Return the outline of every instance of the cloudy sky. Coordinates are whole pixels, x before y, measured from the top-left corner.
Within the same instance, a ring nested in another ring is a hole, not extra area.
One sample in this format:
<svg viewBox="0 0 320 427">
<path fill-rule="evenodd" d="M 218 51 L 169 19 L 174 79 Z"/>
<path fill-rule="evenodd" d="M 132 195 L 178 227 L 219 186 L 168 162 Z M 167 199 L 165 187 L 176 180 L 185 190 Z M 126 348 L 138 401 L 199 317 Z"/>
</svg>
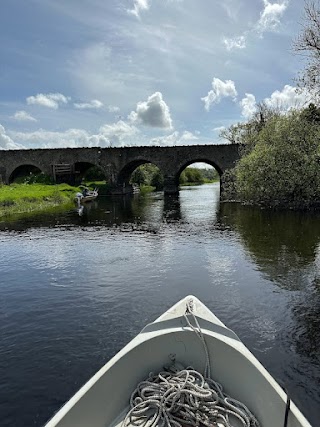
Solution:
<svg viewBox="0 0 320 427">
<path fill-rule="evenodd" d="M 1 0 L 0 27 L 1 44 L 0 83 L 0 149 L 18 148 L 149 145 L 169 145 L 223 143 L 219 136 L 220 129 L 247 119 L 254 111 L 256 102 L 264 100 L 271 105 L 280 105 L 284 110 L 305 101 L 305 96 L 296 94 L 294 78 L 303 65 L 300 58 L 293 55 L 291 49 L 292 40 L 299 32 L 303 14 L 303 0 L 27 0 Z"/>
</svg>

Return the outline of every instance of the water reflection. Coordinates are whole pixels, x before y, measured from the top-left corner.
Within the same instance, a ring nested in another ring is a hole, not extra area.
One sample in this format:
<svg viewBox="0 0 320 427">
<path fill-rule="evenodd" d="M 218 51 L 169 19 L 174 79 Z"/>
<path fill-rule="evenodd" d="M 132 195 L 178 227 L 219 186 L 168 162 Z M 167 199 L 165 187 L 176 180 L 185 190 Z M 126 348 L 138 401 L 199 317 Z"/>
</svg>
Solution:
<svg viewBox="0 0 320 427">
<path fill-rule="evenodd" d="M 266 210 L 235 204 L 222 204 L 219 209 L 218 220 L 223 229 L 232 229 L 238 233 L 245 248 L 259 268 L 268 278 L 282 287 L 292 290 L 297 290 L 305 286 L 305 279 L 308 274 L 308 266 L 314 265 L 320 240 L 320 214 L 285 211 L 279 212 Z"/>
<path fill-rule="evenodd" d="M 311 283 L 309 291 L 303 296 L 296 301 L 296 305 L 292 308 L 292 312 L 295 319 L 296 324 L 299 324 L 299 328 L 295 327 L 291 332 L 293 338 L 295 342 L 297 352 L 315 360 L 320 364 L 320 352 L 319 348 L 320 338 L 320 275 L 318 274 Z M 318 377 L 318 382 L 320 387 L 320 377 Z"/>
<path fill-rule="evenodd" d="M 281 332 L 287 336 L 283 339 L 291 341 L 296 352 L 317 359 L 320 364 L 320 221 L 320 213 L 296 212 L 277 212 L 257 209 L 252 207 L 230 204 L 221 204 L 218 215 L 219 221 L 223 229 L 232 229 L 237 232 L 249 256 L 253 259 L 255 264 L 265 277 L 280 288 L 292 292 L 289 304 L 294 319 L 291 323 L 291 330 L 286 329 Z"/>
<path fill-rule="evenodd" d="M 109 227 L 118 226 L 124 223 L 139 221 L 144 219 L 144 213 L 146 210 L 147 199 L 141 197 L 140 203 L 137 202 L 137 198 L 134 196 L 124 196 L 122 197 L 107 197 L 101 198 L 93 203 L 86 204 L 82 215 L 87 225 L 102 224 Z M 73 220 L 69 213 L 68 220 L 72 222 Z"/>
<path fill-rule="evenodd" d="M 220 202 L 220 187 L 218 183 L 212 184 L 203 185 L 200 192 L 198 187 L 187 187 L 183 189 L 180 194 L 181 212 L 182 217 L 187 223 L 195 225 L 202 225 L 207 229 L 215 227 L 216 219 L 216 215 Z"/>
<path fill-rule="evenodd" d="M 163 212 L 162 217 L 164 222 L 168 222 L 168 223 L 172 222 L 179 221 L 183 218 L 181 216 L 180 199 L 180 195 L 178 194 L 176 195 L 172 195 L 166 196 L 164 197 Z"/>
</svg>

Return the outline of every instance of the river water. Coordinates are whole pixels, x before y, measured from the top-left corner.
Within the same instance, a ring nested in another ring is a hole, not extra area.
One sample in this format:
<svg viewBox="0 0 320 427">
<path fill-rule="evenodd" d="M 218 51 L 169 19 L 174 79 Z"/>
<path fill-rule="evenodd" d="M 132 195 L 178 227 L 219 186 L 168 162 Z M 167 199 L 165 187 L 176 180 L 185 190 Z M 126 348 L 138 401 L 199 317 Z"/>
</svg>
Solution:
<svg viewBox="0 0 320 427">
<path fill-rule="evenodd" d="M 79 215 L 75 209 L 65 212 L 38 215 L 8 223 L 0 222 L 0 426 L 40 426 L 92 375 L 144 327 L 184 296 L 192 293 L 201 300 L 229 327 L 233 330 L 276 379 L 283 383 L 298 406 L 314 426 L 319 426 L 320 396 L 320 215 L 311 213 L 271 212 L 250 207 L 219 203 L 219 184 L 181 189 L 179 197 L 164 197 L 161 193 L 123 198 L 99 198 Z"/>
</svg>

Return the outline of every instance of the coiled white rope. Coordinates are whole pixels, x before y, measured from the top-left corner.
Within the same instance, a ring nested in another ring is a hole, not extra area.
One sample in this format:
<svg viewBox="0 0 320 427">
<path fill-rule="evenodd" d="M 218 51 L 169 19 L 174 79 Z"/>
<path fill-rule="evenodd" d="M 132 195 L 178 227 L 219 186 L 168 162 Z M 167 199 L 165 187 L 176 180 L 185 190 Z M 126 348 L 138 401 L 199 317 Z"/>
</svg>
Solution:
<svg viewBox="0 0 320 427">
<path fill-rule="evenodd" d="M 148 378 L 140 383 L 131 395 L 130 404 L 131 408 L 122 423 L 122 427 L 130 425 L 142 427 L 185 427 L 189 426 L 198 427 L 203 426 L 208 427 L 219 426 L 234 427 L 238 426 L 251 427 L 260 427 L 259 423 L 255 417 L 244 404 L 232 398 L 224 392 L 222 386 L 210 378 L 210 362 L 207 346 L 199 324 L 193 313 L 192 302 L 188 302 L 185 317 L 188 325 L 197 335 L 203 344 L 206 356 L 206 364 L 203 376 L 191 367 L 184 368 L 181 364 L 177 363 L 165 368 L 166 370 L 156 374 L 150 373 Z M 189 315 L 193 319 L 195 326 L 190 322 Z"/>
</svg>

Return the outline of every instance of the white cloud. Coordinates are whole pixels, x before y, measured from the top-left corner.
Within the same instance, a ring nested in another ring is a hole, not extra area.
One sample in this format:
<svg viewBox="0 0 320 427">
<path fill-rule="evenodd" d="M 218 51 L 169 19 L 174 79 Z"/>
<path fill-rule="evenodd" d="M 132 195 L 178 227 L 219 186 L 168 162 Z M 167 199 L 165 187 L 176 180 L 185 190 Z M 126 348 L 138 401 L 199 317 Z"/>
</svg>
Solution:
<svg viewBox="0 0 320 427">
<path fill-rule="evenodd" d="M 180 134 L 178 131 L 176 131 L 172 133 L 172 134 L 160 137 L 158 137 L 151 139 L 150 144 L 153 145 L 159 146 L 160 145 L 171 146 L 175 145 L 184 144 L 189 141 L 199 140 L 197 139 L 199 138 L 192 133 L 193 132 L 185 131 Z"/>
<path fill-rule="evenodd" d="M 109 125 L 108 123 L 100 128 L 100 134 L 107 138 L 110 142 L 112 146 L 120 146 L 125 145 L 124 140 L 137 134 L 140 131 L 136 127 L 127 123 L 122 120 L 117 121 L 119 122 Z"/>
<path fill-rule="evenodd" d="M 226 38 L 226 36 L 223 40 L 223 44 L 224 43 L 226 47 L 229 51 L 235 48 L 242 49 L 246 47 L 246 37 L 245 35 L 241 35 L 233 38 Z"/>
<path fill-rule="evenodd" d="M 19 110 L 21 111 L 16 111 L 16 112 L 12 118 L 19 121 L 34 121 L 36 122 L 37 120 L 24 110 Z"/>
<path fill-rule="evenodd" d="M 282 90 L 277 90 L 272 93 L 270 97 L 264 99 L 263 102 L 269 107 L 277 110 L 281 113 L 285 113 L 291 109 L 298 109 L 304 107 L 307 103 L 312 102 L 312 96 L 306 91 L 297 91 L 297 88 L 289 85 L 285 85 Z M 256 99 L 254 95 L 246 93 L 245 96 L 239 103 L 242 109 L 242 116 L 246 119 L 250 119 L 256 111 L 257 109 Z"/>
<path fill-rule="evenodd" d="M 246 118 L 246 119 L 250 119 L 256 111 L 256 100 L 254 95 L 252 94 L 246 93 L 245 96 L 239 103 L 242 109 L 242 116 Z"/>
<path fill-rule="evenodd" d="M 276 108 L 282 111 L 287 111 L 293 108 L 299 108 L 303 107 L 307 103 L 312 101 L 312 97 L 307 91 L 298 92 L 296 88 L 289 85 L 285 85 L 281 91 L 277 90 L 272 93 L 270 97 L 264 100 L 267 106 L 272 108 Z"/>
<path fill-rule="evenodd" d="M 94 99 L 89 102 L 85 103 L 74 103 L 74 107 L 77 109 L 99 109 L 103 107 L 103 103 L 101 101 Z"/>
<path fill-rule="evenodd" d="M 217 132 L 221 132 L 221 131 L 226 129 L 226 127 L 224 126 L 221 126 L 213 128 L 213 131 Z"/>
<path fill-rule="evenodd" d="M 10 135 L 16 140 L 22 141 L 25 145 L 37 148 L 60 148 L 69 147 L 73 148 L 80 147 L 93 147 L 98 146 L 102 147 L 132 145 L 132 141 L 127 140 L 139 132 L 136 127 L 122 121 L 118 121 L 117 123 L 107 124 L 101 127 L 97 134 L 89 134 L 85 129 L 68 129 L 62 132 L 47 131 L 42 129 L 34 132 L 17 132 L 11 131 Z M 5 135 L 7 139 L 7 145 L 11 145 L 15 142 Z M 1 140 L 1 126 L 0 128 L 0 142 Z"/>
<path fill-rule="evenodd" d="M 67 97 L 60 93 L 54 93 L 44 94 L 40 93 L 35 96 L 31 96 L 26 99 L 28 105 L 38 105 L 43 106 L 54 109 L 58 109 L 61 104 L 67 104 L 70 99 L 70 98 Z"/>
<path fill-rule="evenodd" d="M 25 147 L 21 146 L 23 145 L 17 144 L 7 135 L 4 127 L 0 124 L 0 149 L 4 150 L 8 150 L 21 149 Z"/>
<path fill-rule="evenodd" d="M 120 108 L 117 106 L 109 105 L 108 107 L 108 111 L 111 113 L 115 113 L 120 112 Z"/>
<path fill-rule="evenodd" d="M 16 140 L 22 141 L 25 145 L 37 148 L 62 148 L 69 147 L 73 148 L 80 147 L 105 146 L 109 146 L 109 141 L 102 135 L 91 135 L 86 131 L 82 129 L 71 129 L 61 132 L 48 131 L 41 129 L 34 132 L 15 132 L 11 131 L 10 135 Z"/>
<path fill-rule="evenodd" d="M 199 138 L 191 132 L 189 131 L 184 131 L 181 136 L 180 141 L 180 142 L 183 141 L 187 141 L 198 140 Z"/>
<path fill-rule="evenodd" d="M 132 111 L 127 118 L 133 123 L 142 123 L 143 125 L 160 128 L 168 129 L 172 129 L 172 120 L 170 115 L 170 111 L 168 106 L 163 99 L 161 92 L 156 92 L 150 96 L 147 101 L 137 103 L 136 111 Z"/>
<path fill-rule="evenodd" d="M 271 31 L 276 29 L 280 23 L 280 19 L 286 9 L 288 5 L 288 1 L 285 0 L 281 3 L 271 3 L 267 0 L 263 0 L 264 8 L 260 15 L 260 18 L 257 24 L 257 30 L 261 33 L 265 31 Z"/>
<path fill-rule="evenodd" d="M 271 3 L 267 0 L 262 0 L 264 4 L 264 7 L 260 14 L 260 17 L 257 23 L 247 31 L 245 31 L 242 35 L 230 38 L 226 37 L 223 38 L 223 42 L 227 49 L 229 51 L 233 49 L 242 49 L 246 48 L 247 39 L 250 34 L 254 35 L 259 34 L 261 37 L 264 32 L 269 31 L 275 31 L 279 27 L 281 18 L 287 8 L 288 4 L 288 0 L 285 0 L 279 3 Z"/>
<path fill-rule="evenodd" d="M 180 132 L 176 131 L 171 134 L 166 136 L 158 137 L 151 139 L 150 143 L 152 144 L 150 145 L 157 145 L 155 146 L 162 145 L 175 145 L 177 142 L 179 137 L 179 133 Z"/>
<path fill-rule="evenodd" d="M 213 78 L 212 85 L 212 90 L 209 91 L 206 97 L 201 98 L 205 105 L 205 110 L 209 111 L 211 105 L 219 103 L 223 99 L 221 98 L 230 97 L 235 100 L 237 96 L 237 90 L 236 92 L 234 81 L 230 80 L 223 81 L 217 78 Z"/>
<path fill-rule="evenodd" d="M 138 18 L 140 18 L 140 12 L 148 10 L 150 6 L 149 1 L 150 0 L 133 0 L 133 8 L 131 9 L 127 9 L 128 13 L 135 15 Z"/>
<path fill-rule="evenodd" d="M 24 132 L 10 131 L 10 136 L 6 134 L 4 128 L 0 125 L 0 148 L 9 149 L 34 148 L 64 148 L 68 147 L 72 148 L 85 147 L 115 147 L 136 146 L 141 145 L 141 140 L 143 145 L 163 146 L 184 145 L 193 144 L 200 138 L 190 131 L 175 131 L 169 135 L 157 137 L 148 140 L 146 136 L 140 133 L 139 129 L 133 125 L 122 120 L 110 124 L 106 124 L 100 127 L 97 133 L 91 134 L 84 129 L 72 128 L 61 132 L 49 131 L 42 129 L 32 132 Z M 16 144 L 14 141 L 18 141 L 24 144 L 24 146 Z"/>
</svg>

